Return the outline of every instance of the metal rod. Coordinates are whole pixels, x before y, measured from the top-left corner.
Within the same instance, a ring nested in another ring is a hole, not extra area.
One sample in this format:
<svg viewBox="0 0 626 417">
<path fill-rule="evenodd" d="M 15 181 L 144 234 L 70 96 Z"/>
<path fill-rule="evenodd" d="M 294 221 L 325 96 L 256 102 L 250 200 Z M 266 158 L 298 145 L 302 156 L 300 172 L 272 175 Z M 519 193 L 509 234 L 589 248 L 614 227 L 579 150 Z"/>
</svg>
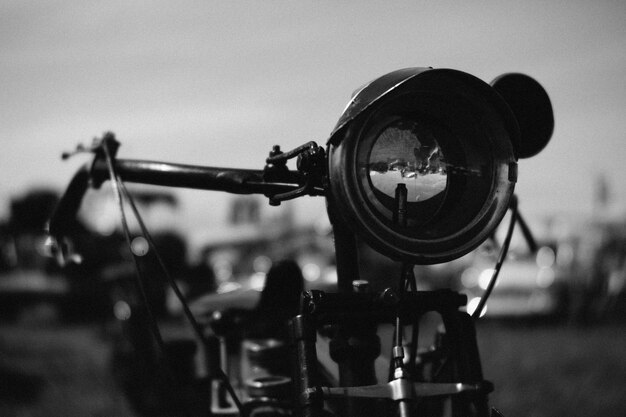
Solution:
<svg viewBox="0 0 626 417">
<path fill-rule="evenodd" d="M 238 194 L 251 194 L 255 193 L 264 194 L 292 191 L 300 187 L 298 181 L 301 177 L 301 173 L 294 171 L 289 171 L 284 183 L 265 182 L 263 178 L 264 170 L 239 169 L 196 166 L 152 161 L 119 159 L 114 162 L 118 174 L 124 181 L 147 184 L 185 188 L 222 191 Z M 92 177 L 97 184 L 101 183 L 106 180 L 106 161 L 96 160 L 92 169 Z M 322 195 L 323 191 L 319 189 L 313 189 L 314 195 Z"/>
</svg>

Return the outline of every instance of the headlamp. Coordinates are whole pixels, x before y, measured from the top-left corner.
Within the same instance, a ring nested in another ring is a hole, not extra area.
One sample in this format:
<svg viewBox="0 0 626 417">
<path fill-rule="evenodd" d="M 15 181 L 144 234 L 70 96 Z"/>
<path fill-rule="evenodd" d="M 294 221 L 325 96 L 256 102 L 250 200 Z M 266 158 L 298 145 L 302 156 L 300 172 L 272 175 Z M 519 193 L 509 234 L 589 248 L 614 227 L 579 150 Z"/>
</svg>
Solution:
<svg viewBox="0 0 626 417">
<path fill-rule="evenodd" d="M 535 95 L 544 89 L 528 76 L 522 80 L 500 77 L 493 87 L 466 73 L 448 69 L 410 68 L 393 72 L 377 79 L 359 90 L 346 108 L 328 142 L 328 153 L 330 188 L 329 203 L 335 205 L 342 219 L 369 245 L 393 259 L 420 264 L 430 264 L 448 261 L 463 255 L 478 246 L 500 222 L 507 209 L 517 177 L 517 157 L 532 153 L 525 149 L 524 155 L 517 155 L 523 149 L 517 115 L 526 108 L 523 103 L 516 109 L 509 106 L 506 95 L 522 89 L 532 81 Z M 522 121 L 528 125 L 536 115 L 531 114 Z M 551 119 L 551 107 L 545 94 Z M 505 94 L 500 94 L 497 87 L 501 87 Z"/>
</svg>

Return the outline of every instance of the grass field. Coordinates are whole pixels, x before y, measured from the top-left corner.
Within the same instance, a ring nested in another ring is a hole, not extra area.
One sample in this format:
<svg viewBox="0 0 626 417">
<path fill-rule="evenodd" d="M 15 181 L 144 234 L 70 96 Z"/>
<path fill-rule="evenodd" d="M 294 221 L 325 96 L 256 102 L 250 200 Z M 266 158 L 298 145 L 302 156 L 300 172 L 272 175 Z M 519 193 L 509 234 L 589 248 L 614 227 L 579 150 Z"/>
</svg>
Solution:
<svg viewBox="0 0 626 417">
<path fill-rule="evenodd" d="M 497 385 L 491 402 L 508 417 L 579 416 L 626 417 L 626 324 L 615 324 L 581 328 L 515 324 L 480 323 L 478 334 L 485 376 Z M 108 348 L 98 328 L 84 325 L 71 327 L 54 324 L 0 324 L 0 416 L 70 417 L 75 416 L 133 416 L 124 398 L 116 389 L 107 368 Z"/>
<path fill-rule="evenodd" d="M 594 327 L 519 326 L 512 324 L 506 326 L 490 324 L 478 328 L 478 336 L 485 377 L 495 383 L 496 389 L 490 401 L 507 416 L 543 417 L 548 416 L 584 416 L 621 417 L 626 416 L 626 324 L 607 324 Z"/>
<path fill-rule="evenodd" d="M 122 394 L 117 391 L 107 367 L 108 350 L 97 329 L 85 326 L 73 327 L 60 327 L 54 324 L 32 324 L 26 325 L 0 325 L 0 416 L 41 417 L 86 417 L 133 416 Z"/>
</svg>

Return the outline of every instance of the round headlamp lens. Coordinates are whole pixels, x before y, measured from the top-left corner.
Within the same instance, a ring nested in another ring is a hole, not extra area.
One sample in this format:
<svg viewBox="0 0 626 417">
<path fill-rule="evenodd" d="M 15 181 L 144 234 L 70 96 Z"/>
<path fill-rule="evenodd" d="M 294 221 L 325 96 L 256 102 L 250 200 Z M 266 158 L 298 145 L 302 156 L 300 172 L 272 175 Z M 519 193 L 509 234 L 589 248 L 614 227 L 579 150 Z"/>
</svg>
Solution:
<svg viewBox="0 0 626 417">
<path fill-rule="evenodd" d="M 407 189 L 407 202 L 412 203 L 425 201 L 445 191 L 447 184 L 446 162 L 438 142 L 432 133 L 419 125 L 415 121 L 401 120 L 386 126 L 375 140 L 367 164 L 371 182 L 374 188 L 389 197 L 394 198 L 398 184 L 404 184 Z"/>
</svg>

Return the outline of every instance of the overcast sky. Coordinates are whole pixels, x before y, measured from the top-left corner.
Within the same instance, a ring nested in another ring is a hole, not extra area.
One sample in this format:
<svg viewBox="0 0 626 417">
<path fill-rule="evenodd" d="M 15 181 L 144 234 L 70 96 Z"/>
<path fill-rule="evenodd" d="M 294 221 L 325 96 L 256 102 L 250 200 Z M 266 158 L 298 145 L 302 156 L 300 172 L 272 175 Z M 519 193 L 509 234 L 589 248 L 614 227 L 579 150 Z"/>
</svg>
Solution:
<svg viewBox="0 0 626 417">
<path fill-rule="evenodd" d="M 118 156 L 194 164 L 262 168 L 265 155 L 275 142 L 288 149 L 312 139 L 324 144 L 353 90 L 365 82 L 395 69 L 416 66 L 448 67 L 466 71 L 488 82 L 503 72 L 525 72 L 541 82 L 552 98 L 556 122 L 555 135 L 545 151 L 532 159 L 521 161 L 517 190 L 522 206 L 530 213 L 569 211 L 591 213 L 594 179 L 603 173 L 608 179 L 614 201 L 622 205 L 626 200 L 626 3 L 622 1 L 503 1 L 473 2 L 271 1 L 247 2 L 225 1 L 109 1 L 105 2 L 0 0 L 0 174 L 0 215 L 6 214 L 9 198 L 34 185 L 64 186 L 84 158 L 61 163 L 60 153 L 111 129 L 123 144 Z M 217 193 L 184 192 L 185 218 L 197 223 L 221 220 L 225 199 Z"/>
</svg>

